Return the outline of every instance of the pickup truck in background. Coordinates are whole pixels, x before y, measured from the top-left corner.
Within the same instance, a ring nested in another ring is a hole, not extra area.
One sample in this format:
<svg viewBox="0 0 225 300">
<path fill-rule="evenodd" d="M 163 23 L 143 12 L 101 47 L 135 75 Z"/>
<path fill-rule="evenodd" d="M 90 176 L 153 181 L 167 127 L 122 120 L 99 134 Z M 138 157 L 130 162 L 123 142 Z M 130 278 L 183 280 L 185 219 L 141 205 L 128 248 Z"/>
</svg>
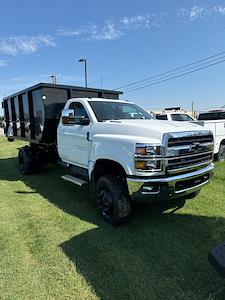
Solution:
<svg viewBox="0 0 225 300">
<path fill-rule="evenodd" d="M 173 108 L 166 108 L 161 112 L 159 112 L 155 113 L 155 118 L 159 120 L 177 121 L 181 121 L 192 122 L 196 120 L 189 114 L 180 107 L 175 107 Z"/>
<path fill-rule="evenodd" d="M 212 131 L 214 136 L 214 151 L 215 159 L 219 161 L 224 161 L 225 159 L 225 109 L 214 109 L 206 111 L 200 112 L 197 119 L 197 123 L 200 125 L 205 126 L 203 127 Z"/>
<path fill-rule="evenodd" d="M 196 124 L 155 120 L 146 112 L 135 104 L 117 99 L 120 92 L 53 85 L 40 84 L 36 86 L 7 97 L 3 101 L 6 123 L 6 136 L 10 133 L 9 140 L 22 139 L 30 142 L 30 145 L 20 148 L 18 156 L 20 172 L 24 175 L 29 175 L 40 171 L 45 163 L 59 161 L 74 174 L 64 174 L 62 178 L 80 186 L 90 184 L 100 215 L 109 223 L 116 225 L 126 222 L 130 218 L 131 210 L 131 201 L 168 202 L 175 199 L 193 197 L 198 194 L 202 187 L 210 181 L 214 167 L 213 162 L 213 147 L 214 143 L 211 131 Z M 90 96 L 79 97 L 82 93 Z M 21 125 L 19 129 L 17 125 L 18 119 Z M 91 97 L 96 92 L 97 96 Z"/>
</svg>

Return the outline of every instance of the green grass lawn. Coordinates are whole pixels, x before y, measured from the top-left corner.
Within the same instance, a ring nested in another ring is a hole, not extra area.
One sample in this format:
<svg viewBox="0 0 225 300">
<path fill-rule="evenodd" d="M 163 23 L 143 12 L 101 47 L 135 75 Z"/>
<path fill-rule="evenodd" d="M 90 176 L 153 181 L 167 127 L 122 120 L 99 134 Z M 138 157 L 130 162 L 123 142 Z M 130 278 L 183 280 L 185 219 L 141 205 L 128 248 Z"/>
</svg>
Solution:
<svg viewBox="0 0 225 300">
<path fill-rule="evenodd" d="M 59 167 L 49 166 L 39 175 L 24 177 L 18 172 L 17 148 L 24 144 L 20 142 L 8 143 L 3 136 L 0 140 L 0 299 L 139 299 L 225 299 L 225 281 L 220 278 L 207 262 L 208 250 L 225 239 L 225 163 L 217 164 L 217 170 L 213 182 L 202 190 L 199 196 L 187 202 L 184 207 L 174 212 L 170 210 L 163 213 L 157 212 L 154 205 L 136 205 L 131 222 L 123 227 L 112 227 L 106 224 L 99 218 L 87 188 L 80 188 L 70 183 L 62 181 L 60 176 L 66 172 Z"/>
</svg>

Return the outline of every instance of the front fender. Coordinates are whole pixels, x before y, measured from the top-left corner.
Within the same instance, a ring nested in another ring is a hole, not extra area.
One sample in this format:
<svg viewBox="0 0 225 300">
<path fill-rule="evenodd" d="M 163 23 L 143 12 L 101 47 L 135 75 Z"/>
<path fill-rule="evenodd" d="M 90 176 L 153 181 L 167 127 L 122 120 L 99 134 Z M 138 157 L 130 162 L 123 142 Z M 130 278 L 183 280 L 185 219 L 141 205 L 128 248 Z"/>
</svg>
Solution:
<svg viewBox="0 0 225 300">
<path fill-rule="evenodd" d="M 100 159 L 106 159 L 114 161 L 118 163 L 122 166 L 124 170 L 127 175 L 131 175 L 134 174 L 134 143 L 130 141 L 124 141 L 122 142 L 117 140 L 107 139 L 96 139 L 92 141 L 90 149 L 89 170 L 89 177 L 94 168 L 95 162 Z"/>
</svg>

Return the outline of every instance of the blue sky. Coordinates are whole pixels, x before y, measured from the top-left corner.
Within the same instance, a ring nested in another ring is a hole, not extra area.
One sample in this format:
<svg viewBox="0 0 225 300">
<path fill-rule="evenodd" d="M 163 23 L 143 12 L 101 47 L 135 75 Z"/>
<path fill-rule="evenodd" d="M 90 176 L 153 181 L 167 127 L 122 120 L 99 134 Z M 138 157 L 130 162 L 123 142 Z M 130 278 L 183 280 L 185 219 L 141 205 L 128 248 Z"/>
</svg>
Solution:
<svg viewBox="0 0 225 300">
<path fill-rule="evenodd" d="M 84 65 L 78 62 L 78 58 L 86 58 L 88 66 L 88 86 L 93 87 L 101 87 L 109 89 L 114 89 L 145 78 L 150 77 L 221 52 L 225 50 L 225 1 L 204 0 L 168 1 L 129 0 L 117 1 L 90 0 L 78 1 L 66 0 L 62 1 L 42 0 L 37 1 L 19 0 L 1 0 L 0 5 L 0 98 L 4 96 L 39 82 L 50 82 L 49 75 L 56 74 L 60 83 L 64 84 L 79 85 L 84 85 Z M 209 68 L 169 81 L 125 94 L 123 98 L 133 101 L 145 108 L 160 108 L 177 105 L 189 109 L 193 100 L 197 109 L 205 109 L 225 105 L 225 62 Z"/>
</svg>

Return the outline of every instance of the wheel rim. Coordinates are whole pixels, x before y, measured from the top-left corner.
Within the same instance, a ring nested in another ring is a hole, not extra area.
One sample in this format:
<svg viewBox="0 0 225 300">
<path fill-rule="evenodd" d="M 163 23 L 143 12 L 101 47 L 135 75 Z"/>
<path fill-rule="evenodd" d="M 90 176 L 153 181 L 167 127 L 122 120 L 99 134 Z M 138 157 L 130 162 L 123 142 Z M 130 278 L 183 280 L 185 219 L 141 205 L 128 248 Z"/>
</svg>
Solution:
<svg viewBox="0 0 225 300">
<path fill-rule="evenodd" d="M 112 218 L 113 214 L 113 206 L 112 195 L 110 191 L 105 188 L 101 188 L 103 189 L 100 189 L 97 195 L 97 200 L 98 210 L 99 210 L 101 215 L 106 219 L 110 220 Z"/>
</svg>

